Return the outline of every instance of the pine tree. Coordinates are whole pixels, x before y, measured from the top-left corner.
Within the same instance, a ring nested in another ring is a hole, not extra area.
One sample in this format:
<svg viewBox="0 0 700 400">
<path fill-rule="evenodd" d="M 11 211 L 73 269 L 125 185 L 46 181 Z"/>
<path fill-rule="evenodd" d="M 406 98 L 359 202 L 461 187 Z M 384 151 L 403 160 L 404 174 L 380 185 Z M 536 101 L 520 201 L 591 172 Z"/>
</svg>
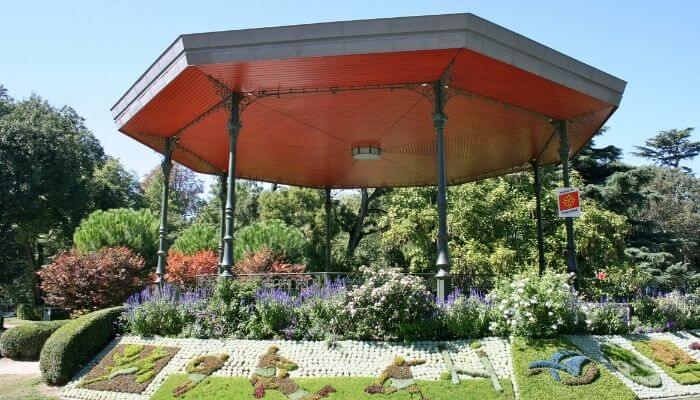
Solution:
<svg viewBox="0 0 700 400">
<path fill-rule="evenodd" d="M 646 140 L 645 146 L 635 146 L 640 151 L 633 153 L 637 156 L 653 160 L 657 164 L 661 166 L 668 167 L 679 168 L 682 161 L 687 159 L 691 160 L 700 153 L 700 141 L 691 141 L 690 137 L 695 128 L 689 127 L 682 130 L 673 129 L 659 132 L 657 135 L 650 139 Z"/>
</svg>

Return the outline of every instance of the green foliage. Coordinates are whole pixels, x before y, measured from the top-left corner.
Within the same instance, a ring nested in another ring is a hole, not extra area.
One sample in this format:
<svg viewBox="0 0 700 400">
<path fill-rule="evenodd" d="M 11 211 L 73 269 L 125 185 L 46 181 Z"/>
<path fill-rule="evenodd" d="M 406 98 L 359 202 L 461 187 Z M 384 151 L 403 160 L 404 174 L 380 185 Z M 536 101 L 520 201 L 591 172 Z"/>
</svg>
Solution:
<svg viewBox="0 0 700 400">
<path fill-rule="evenodd" d="M 259 216 L 259 200 L 262 190 L 262 185 L 254 181 L 245 181 L 238 179 L 236 182 L 236 200 L 234 212 L 234 232 L 258 220 Z M 195 219 L 195 223 L 204 223 L 219 227 L 221 216 L 221 185 L 219 180 L 210 187 L 209 198 L 207 202 L 200 208 Z"/>
<path fill-rule="evenodd" d="M 259 199 L 259 209 L 260 221 L 265 222 L 271 220 L 282 220 L 285 225 L 298 229 L 306 239 L 304 243 L 304 257 L 308 262 L 311 271 L 323 269 L 325 257 L 325 193 L 321 190 L 305 188 L 290 187 L 261 193 Z M 338 223 L 334 223 L 332 235 L 334 238 L 339 229 Z"/>
<path fill-rule="evenodd" d="M 113 307 L 88 314 L 65 324 L 50 336 L 40 354 L 40 367 L 43 378 L 49 385 L 62 385 L 69 381 L 75 373 L 107 344 L 117 332 L 116 323 L 124 310 L 124 307 Z"/>
<path fill-rule="evenodd" d="M 586 322 L 588 330 L 591 334 L 604 335 L 619 335 L 629 333 L 629 327 L 627 323 L 628 318 L 626 307 L 622 307 L 618 304 L 612 303 L 598 303 L 590 306 L 586 305 L 583 306 L 586 317 Z"/>
<path fill-rule="evenodd" d="M 304 249 L 306 245 L 306 239 L 303 232 L 299 229 L 286 225 L 282 220 L 264 220 L 266 221 L 257 222 L 245 227 L 236 233 L 234 244 L 234 255 L 236 260 L 242 260 L 247 254 L 260 252 L 264 247 L 272 250 L 277 258 L 282 258 L 294 263 L 300 263 L 304 261 Z"/>
<path fill-rule="evenodd" d="M 494 333 L 503 335 L 508 334 L 526 337 L 551 337 L 561 333 L 574 332 L 582 323 L 582 314 L 577 303 L 577 296 L 568 283 L 568 276 L 564 274 L 558 274 L 548 271 L 542 276 L 537 276 L 533 274 L 523 274 L 515 276 L 512 280 L 502 278 L 488 297 L 495 307 L 494 316 L 489 329 Z"/>
<path fill-rule="evenodd" d="M 177 237 L 173 243 L 170 249 L 176 252 L 187 255 L 191 255 L 204 250 L 216 251 L 218 249 L 220 232 L 218 227 L 210 224 L 202 223 L 194 223 L 178 233 Z"/>
<path fill-rule="evenodd" d="M 73 237 L 76 248 L 81 252 L 85 253 L 92 252 L 107 247 L 125 247 L 142 256 L 146 261 L 147 266 L 155 266 L 157 254 L 159 221 L 149 210 L 114 209 L 106 211 L 97 210 L 88 216 L 76 230 Z"/>
<path fill-rule="evenodd" d="M 18 305 L 15 311 L 17 318 L 24 320 L 33 321 L 37 321 L 41 320 L 42 316 L 42 312 L 40 308 L 34 306 L 33 304 L 23 303 Z"/>
<path fill-rule="evenodd" d="M 126 345 L 121 355 L 117 352 L 113 358 L 113 365 L 109 366 L 103 375 L 97 376 L 93 378 L 83 380 L 79 383 L 78 387 L 87 387 L 94 383 L 112 379 L 116 376 L 134 374 L 135 376 L 134 383 L 143 383 L 151 380 L 155 375 L 156 362 L 164 357 L 168 356 L 168 352 L 162 347 L 157 347 L 152 350 L 148 354 L 144 354 L 142 345 Z"/>
<path fill-rule="evenodd" d="M 681 162 L 687 159 L 691 160 L 700 153 L 700 141 L 690 141 L 691 134 L 695 129 L 691 127 L 681 130 L 673 129 L 665 131 L 661 131 L 655 136 L 645 141 L 645 146 L 635 146 L 639 151 L 634 154 L 640 157 L 650 159 L 660 166 L 679 168 Z"/>
<path fill-rule="evenodd" d="M 449 332 L 450 337 L 456 339 L 477 338 L 489 335 L 488 329 L 491 315 L 489 306 L 478 298 L 459 295 L 453 304 L 445 309 L 443 318 L 445 327 Z M 475 343 L 480 347 L 478 342 L 472 342 L 470 346 L 475 346 Z"/>
<path fill-rule="evenodd" d="M 700 328 L 700 298 L 696 295 L 683 295 L 678 292 L 672 292 L 665 295 L 655 297 L 645 296 L 641 296 L 631 303 L 633 308 L 636 324 L 641 328 L 658 328 L 654 330 L 662 330 L 691 329 Z"/>
<path fill-rule="evenodd" d="M 105 162 L 94 170 L 94 174 L 92 178 L 91 189 L 93 193 L 94 201 L 94 208 L 104 210 L 118 208 L 133 208 L 137 209 L 143 207 L 144 203 L 137 175 L 133 172 L 126 169 L 117 158 L 108 156 Z"/>
<path fill-rule="evenodd" d="M 434 332 L 429 329 L 429 323 L 434 320 L 433 316 L 436 312 L 436 304 L 432 295 L 428 292 L 422 279 L 415 276 L 401 274 L 398 269 L 373 269 L 362 266 L 361 271 L 364 276 L 364 282 L 348 292 L 348 298 L 347 309 L 350 316 L 349 326 L 345 330 L 352 335 L 361 339 L 390 340 L 394 339 L 407 340 L 413 340 L 433 337 Z"/>
<path fill-rule="evenodd" d="M 432 400 L 505 400 L 514 398 L 512 386 L 509 380 L 500 380 L 504 393 L 495 392 L 490 381 L 483 379 L 471 379 L 462 382 L 457 387 L 448 381 L 417 381 L 423 395 Z M 365 387 L 372 385 L 374 378 L 356 377 L 325 377 L 323 378 L 294 378 L 296 383 L 311 393 L 318 393 L 323 387 L 330 385 L 337 390 L 327 398 L 334 400 L 408 400 L 414 399 L 418 397 L 405 391 L 388 394 L 368 394 L 363 391 Z M 236 377 L 207 377 L 204 381 L 177 399 L 190 400 L 220 400 L 253 398 L 253 388 L 248 378 Z M 152 400 L 166 400 L 176 399 L 173 395 L 173 390 L 182 385 L 188 380 L 188 376 L 184 374 L 174 374 L 167 378 L 163 384 L 153 395 Z M 288 397 L 276 391 L 268 391 L 265 395 L 266 400 L 284 400 Z"/>
<path fill-rule="evenodd" d="M 58 321 L 40 322 L 13 327 L 3 333 L 0 337 L 0 351 L 3 356 L 15 360 L 30 360 L 35 361 L 39 359 L 39 355 L 44 344 L 52 333 L 68 321 Z"/>
<path fill-rule="evenodd" d="M 533 339 L 515 338 L 512 343 L 511 349 L 515 379 L 518 385 L 521 400 L 540 400 L 545 399 L 568 400 L 594 399 L 599 400 L 632 400 L 638 397 L 610 372 L 604 368 L 599 369 L 600 376 L 590 384 L 577 386 L 557 385 L 552 384 L 552 378 L 548 373 L 529 376 L 529 366 L 533 361 L 547 359 L 556 351 L 567 350 L 580 351 L 566 339 Z"/>
<path fill-rule="evenodd" d="M 178 231 L 181 227 L 185 225 L 186 221 L 196 216 L 199 209 L 202 205 L 203 201 L 200 197 L 203 191 L 203 184 L 193 171 L 179 164 L 174 163 L 170 175 L 169 188 L 170 186 L 169 203 L 169 223 L 173 231 Z M 145 206 L 155 214 L 159 216 L 161 207 L 163 184 L 162 166 L 158 165 L 151 170 L 144 178 L 141 184 Z"/>
</svg>

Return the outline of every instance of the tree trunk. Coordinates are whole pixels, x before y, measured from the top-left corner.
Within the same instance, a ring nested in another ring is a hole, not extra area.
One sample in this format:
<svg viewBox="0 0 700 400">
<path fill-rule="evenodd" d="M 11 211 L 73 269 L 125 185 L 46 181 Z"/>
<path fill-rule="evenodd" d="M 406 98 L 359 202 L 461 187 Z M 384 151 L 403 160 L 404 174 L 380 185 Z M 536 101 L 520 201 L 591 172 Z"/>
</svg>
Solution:
<svg viewBox="0 0 700 400">
<path fill-rule="evenodd" d="M 27 263 L 32 283 L 33 289 L 34 301 L 34 305 L 37 306 L 41 304 L 41 295 L 38 278 L 36 273 L 38 268 L 38 261 L 35 257 L 33 248 L 31 243 L 27 242 L 26 241 L 25 245 L 28 263 Z"/>
<path fill-rule="evenodd" d="M 347 250 L 346 254 L 348 259 L 353 259 L 355 251 L 364 235 L 363 230 L 364 220 L 366 216 L 369 203 L 369 197 L 367 189 L 363 188 L 361 191 L 361 201 L 360 206 L 355 224 L 353 226 L 349 236 Z"/>
</svg>

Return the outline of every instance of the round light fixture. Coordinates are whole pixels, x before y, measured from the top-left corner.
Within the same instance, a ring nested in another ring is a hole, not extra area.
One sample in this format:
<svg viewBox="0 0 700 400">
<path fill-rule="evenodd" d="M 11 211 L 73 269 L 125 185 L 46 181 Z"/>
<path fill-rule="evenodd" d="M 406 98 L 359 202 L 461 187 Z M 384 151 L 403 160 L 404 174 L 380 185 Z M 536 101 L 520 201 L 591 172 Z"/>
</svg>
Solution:
<svg viewBox="0 0 700 400">
<path fill-rule="evenodd" d="M 380 148 L 374 147 L 354 147 L 352 150 L 352 157 L 356 160 L 376 160 L 380 159 L 380 152 L 381 154 Z"/>
</svg>

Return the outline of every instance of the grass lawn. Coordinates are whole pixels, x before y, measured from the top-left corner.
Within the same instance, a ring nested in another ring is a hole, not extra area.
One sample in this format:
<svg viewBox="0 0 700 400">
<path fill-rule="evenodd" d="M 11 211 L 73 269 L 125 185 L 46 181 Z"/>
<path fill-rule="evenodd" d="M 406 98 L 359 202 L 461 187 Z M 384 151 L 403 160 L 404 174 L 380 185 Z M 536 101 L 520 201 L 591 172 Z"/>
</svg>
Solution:
<svg viewBox="0 0 700 400">
<path fill-rule="evenodd" d="M 5 327 L 23 325 L 36 323 L 42 321 L 32 321 L 28 320 L 20 319 L 16 317 L 12 317 L 10 318 L 5 318 L 4 323 Z"/>
<path fill-rule="evenodd" d="M 515 339 L 512 349 L 515 374 L 522 400 L 585 400 L 589 399 L 602 400 L 630 400 L 638 398 L 635 394 L 605 368 L 599 364 L 600 376 L 590 384 L 578 386 L 569 386 L 556 382 L 547 371 L 534 376 L 527 376 L 529 365 L 533 361 L 550 359 L 556 351 L 565 349 L 578 350 L 572 343 L 562 337 L 558 339 Z M 563 381 L 568 374 L 560 372 Z"/>
<path fill-rule="evenodd" d="M 670 366 L 656 359 L 653 355 L 653 351 L 649 346 L 647 341 L 632 341 L 632 345 L 643 355 L 651 360 L 667 374 L 677 382 L 684 385 L 695 384 L 700 383 L 700 375 L 692 372 L 686 372 L 680 373 L 676 371 L 676 368 Z M 681 351 L 678 347 L 669 341 L 659 341 L 665 343 L 672 348 Z"/>
<path fill-rule="evenodd" d="M 48 397 L 42 393 L 40 389 L 44 386 L 40 377 L 36 376 L 14 375 L 0 375 L 0 400 L 58 400 L 58 397 Z"/>
<path fill-rule="evenodd" d="M 450 381 L 417 381 L 424 395 L 432 400 L 497 400 L 514 399 L 510 381 L 506 380 L 500 381 L 505 391 L 501 394 L 494 391 L 490 381 L 486 379 L 464 381 L 458 386 L 452 385 Z M 403 391 L 389 395 L 379 394 L 369 395 L 364 392 L 364 388 L 372 384 L 373 378 L 300 378 L 295 380 L 301 387 L 311 392 L 316 392 L 326 385 L 330 385 L 336 388 L 337 392 L 329 395 L 328 400 L 355 400 L 359 399 L 374 400 L 411 400 L 410 394 Z M 255 399 L 253 395 L 253 388 L 248 378 L 236 378 L 208 377 L 192 390 L 177 399 L 188 400 L 200 399 L 205 400 Z M 187 378 L 185 374 L 170 376 L 150 399 L 155 400 L 175 399 L 172 395 L 173 389 L 179 385 Z M 288 399 L 276 390 L 268 390 L 264 399 L 269 400 L 286 400 Z M 412 400 L 418 400 L 418 396 L 414 396 Z"/>
</svg>

